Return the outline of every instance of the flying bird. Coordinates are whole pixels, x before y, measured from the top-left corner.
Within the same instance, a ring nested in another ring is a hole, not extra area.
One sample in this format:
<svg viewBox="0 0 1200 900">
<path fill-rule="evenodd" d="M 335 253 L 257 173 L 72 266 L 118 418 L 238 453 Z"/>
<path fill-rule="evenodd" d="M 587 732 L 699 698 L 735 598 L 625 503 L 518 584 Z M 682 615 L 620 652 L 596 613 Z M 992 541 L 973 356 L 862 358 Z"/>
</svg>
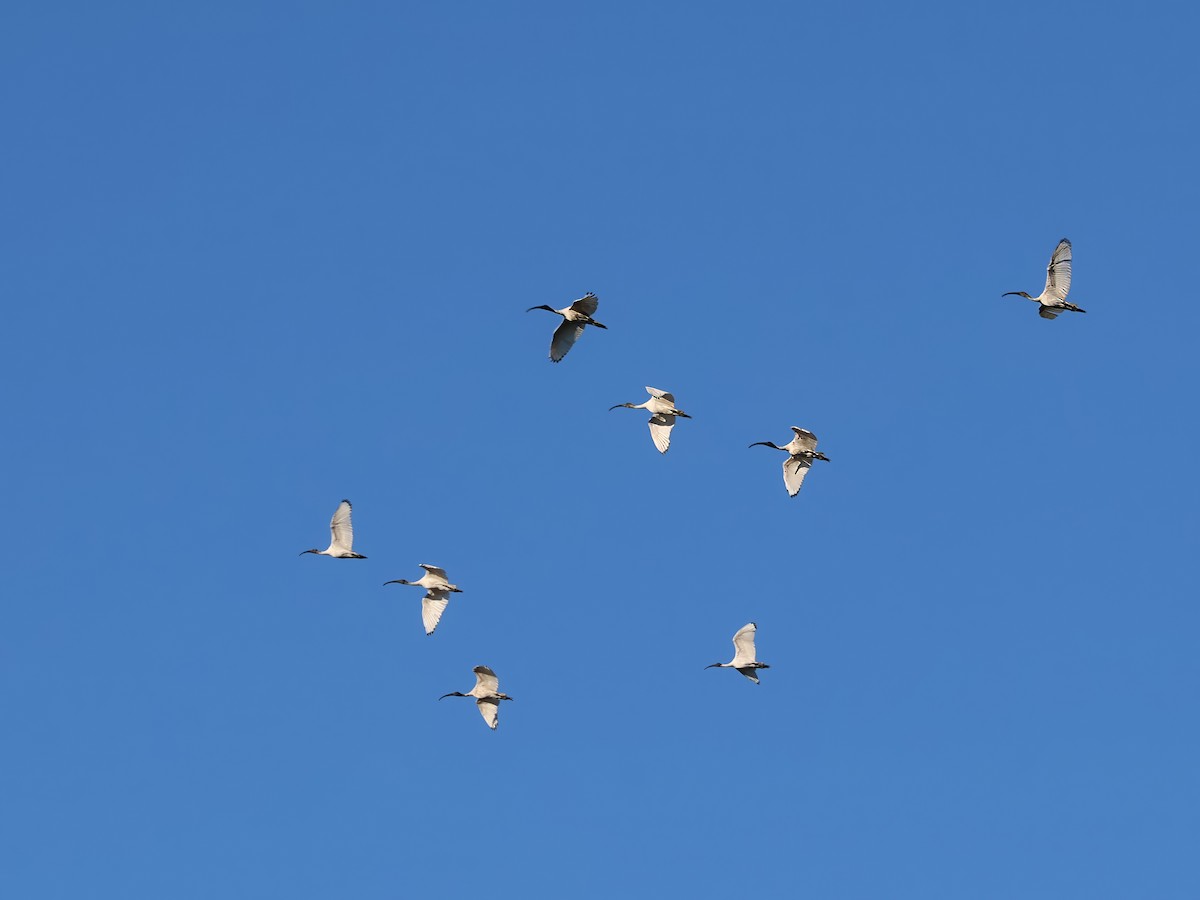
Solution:
<svg viewBox="0 0 1200 900">
<path fill-rule="evenodd" d="M 300 555 L 309 553 L 330 556 L 336 558 L 345 558 L 366 559 L 363 555 L 352 552 L 353 534 L 351 519 L 352 506 L 349 500 L 343 499 L 337 508 L 330 522 L 331 536 L 330 546 L 324 550 L 314 548 L 304 551 Z"/>
<path fill-rule="evenodd" d="M 706 667 L 729 667 L 737 669 L 740 673 L 755 683 L 759 683 L 759 679 L 756 673 L 757 669 L 770 668 L 768 664 L 756 662 L 755 640 L 756 624 L 752 621 L 736 632 L 733 638 L 735 649 L 735 658 L 729 663 L 716 663 Z"/>
<path fill-rule="evenodd" d="M 589 325 L 606 330 L 606 326 L 592 318 L 598 306 L 598 298 L 594 293 L 590 292 L 563 309 L 556 309 L 547 305 L 542 305 L 531 307 L 525 311 L 537 309 L 547 310 L 563 317 L 563 322 L 558 325 L 552 337 L 549 355 L 550 360 L 556 363 L 561 361 L 584 331 L 585 327 Z"/>
<path fill-rule="evenodd" d="M 619 408 L 644 409 L 650 412 L 649 427 L 655 447 L 662 453 L 666 453 L 670 445 L 671 433 L 676 417 L 693 418 L 675 407 L 675 399 L 672 393 L 646 386 L 645 390 L 651 395 L 649 400 L 641 404 L 624 403 L 610 407 L 609 411 Z"/>
<path fill-rule="evenodd" d="M 792 425 L 791 429 L 795 436 L 788 444 L 780 446 L 770 442 L 754 442 L 749 447 L 762 445 L 789 453 L 783 464 L 783 473 L 786 490 L 790 496 L 795 497 L 798 493 L 814 458 L 829 462 L 829 458 L 815 449 L 818 441 L 815 435 L 807 430 Z"/>
<path fill-rule="evenodd" d="M 1007 292 L 1001 296 L 1015 295 L 1037 302 L 1039 306 L 1039 315 L 1046 319 L 1054 319 L 1063 311 L 1086 313 L 1085 310 L 1065 300 L 1070 288 L 1072 265 L 1072 247 L 1070 241 L 1064 237 L 1058 244 L 1052 256 L 1047 269 L 1047 278 L 1043 292 L 1036 298 L 1023 291 Z"/>
<path fill-rule="evenodd" d="M 418 586 L 426 589 L 426 593 L 422 599 L 422 619 L 427 635 L 433 634 L 448 604 L 450 592 L 463 592 L 456 586 L 448 582 L 445 570 L 439 567 L 425 564 L 419 564 L 426 572 L 421 578 L 415 581 L 400 579 L 384 582 L 385 586 L 392 583 Z"/>
<path fill-rule="evenodd" d="M 464 697 L 474 697 L 478 708 L 485 721 L 492 730 L 497 729 L 498 719 L 498 709 L 500 700 L 513 700 L 508 695 L 498 692 L 498 678 L 492 669 L 486 666 L 477 666 L 473 668 L 477 681 L 475 687 L 467 693 L 453 692 L 440 696 L 439 700 L 449 696 Z"/>
</svg>

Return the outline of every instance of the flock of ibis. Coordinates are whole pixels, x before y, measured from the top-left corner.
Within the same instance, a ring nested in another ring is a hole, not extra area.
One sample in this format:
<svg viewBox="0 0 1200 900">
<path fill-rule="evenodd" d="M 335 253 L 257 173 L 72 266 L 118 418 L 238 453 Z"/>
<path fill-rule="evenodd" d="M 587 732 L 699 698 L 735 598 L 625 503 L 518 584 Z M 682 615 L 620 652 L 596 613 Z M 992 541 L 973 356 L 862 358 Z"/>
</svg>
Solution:
<svg viewBox="0 0 1200 900">
<path fill-rule="evenodd" d="M 1007 292 L 1001 296 L 1019 296 L 1039 303 L 1039 316 L 1052 320 L 1065 311 L 1085 313 L 1080 307 L 1066 301 L 1071 279 L 1072 249 L 1070 241 L 1064 238 L 1057 245 L 1048 264 L 1046 282 L 1042 293 L 1035 297 L 1023 291 Z M 560 363 L 588 327 L 607 328 L 593 318 L 600 304 L 597 295 L 590 292 L 561 310 L 545 304 L 528 308 L 549 311 L 563 318 L 551 337 L 549 359 Z M 764 440 L 748 445 L 768 447 L 788 453 L 783 463 L 783 480 L 788 496 L 796 497 L 814 460 L 830 461 L 828 457 L 817 450 L 817 437 L 808 429 L 792 426 L 793 438 L 783 446 Z M 418 580 L 395 579 L 384 583 L 422 587 L 422 621 L 426 634 L 432 636 L 449 604 L 451 594 L 463 591 L 449 581 L 445 570 L 435 565 L 419 564 L 425 573 Z M 610 411 L 620 408 L 641 409 L 651 413 L 648 423 L 654 447 L 664 455 L 670 447 L 671 433 L 677 418 L 692 418 L 677 407 L 673 393 L 646 386 L 649 399 L 639 405 L 628 402 L 610 407 Z M 438 697 L 472 697 L 488 728 L 497 729 L 500 701 L 514 699 L 499 691 L 498 675 L 488 666 L 479 665 L 473 668 L 477 683 L 469 692 L 451 692 Z M 301 555 L 310 553 L 341 559 L 366 559 L 353 550 L 352 506 L 349 500 L 341 500 L 330 522 L 331 538 L 329 548 L 303 550 Z M 757 625 L 751 621 L 733 634 L 734 658 L 728 663 L 713 663 L 705 668 L 733 668 L 755 684 L 759 684 L 758 670 L 771 667 L 757 660 L 755 641 Z"/>
</svg>

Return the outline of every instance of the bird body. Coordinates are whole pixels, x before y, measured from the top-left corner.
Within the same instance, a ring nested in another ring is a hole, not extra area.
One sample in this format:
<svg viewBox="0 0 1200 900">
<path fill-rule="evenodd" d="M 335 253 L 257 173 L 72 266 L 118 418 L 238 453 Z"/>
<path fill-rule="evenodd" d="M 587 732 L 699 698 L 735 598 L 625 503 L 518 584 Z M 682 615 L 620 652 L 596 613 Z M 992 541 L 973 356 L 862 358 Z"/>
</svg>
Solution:
<svg viewBox="0 0 1200 900">
<path fill-rule="evenodd" d="M 450 592 L 463 592 L 455 585 L 449 583 L 444 569 L 429 564 L 419 564 L 426 571 L 420 579 L 413 581 L 400 579 L 384 582 L 385 586 L 394 583 L 417 586 L 425 589 L 426 593 L 422 599 L 422 619 L 427 635 L 432 635 L 448 605 Z"/>
<path fill-rule="evenodd" d="M 716 663 L 706 667 L 727 667 L 734 668 L 756 684 L 760 683 L 755 670 L 769 668 L 770 665 L 756 661 L 755 637 L 756 624 L 752 622 L 744 626 L 735 633 L 733 640 L 735 647 L 735 658 L 729 663 Z"/>
<path fill-rule="evenodd" d="M 814 459 L 818 459 L 829 462 L 829 458 L 815 449 L 818 441 L 815 435 L 808 430 L 793 426 L 794 438 L 787 444 L 782 446 L 769 442 L 754 442 L 750 447 L 762 445 L 787 452 L 789 457 L 783 462 L 783 475 L 786 489 L 789 495 L 793 497 L 797 495 Z"/>
<path fill-rule="evenodd" d="M 590 291 L 583 297 L 575 301 L 567 307 L 558 309 L 545 305 L 531 307 L 525 311 L 537 309 L 547 310 L 563 317 L 563 321 L 556 329 L 552 337 L 549 355 L 550 360 L 556 363 L 562 360 L 588 325 L 606 330 L 606 326 L 591 318 L 598 307 L 598 297 Z"/>
<path fill-rule="evenodd" d="M 331 536 L 330 546 L 324 550 L 315 548 L 304 551 L 299 555 L 310 553 L 330 556 L 336 558 L 348 558 L 365 559 L 366 557 L 352 551 L 353 537 L 353 529 L 351 519 L 352 506 L 349 500 L 343 499 L 337 508 L 330 522 Z"/>
<path fill-rule="evenodd" d="M 1023 291 L 1007 292 L 1001 296 L 1015 295 L 1037 302 L 1039 306 L 1039 314 L 1042 318 L 1054 319 L 1063 311 L 1086 313 L 1087 311 L 1065 300 L 1070 288 L 1072 269 L 1072 247 L 1069 239 L 1063 238 L 1056 247 L 1047 268 L 1047 278 L 1043 292 L 1036 298 Z"/>
<path fill-rule="evenodd" d="M 676 408 L 674 394 L 647 386 L 644 388 L 650 395 L 650 399 L 641 404 L 624 403 L 610 407 L 609 411 L 618 408 L 644 409 L 652 413 L 648 423 L 654 445 L 662 453 L 666 453 L 670 445 L 671 431 L 675 424 L 676 417 L 691 418 L 688 414 Z"/>
<path fill-rule="evenodd" d="M 477 707 L 485 721 L 492 730 L 497 729 L 499 702 L 503 700 L 513 700 L 508 695 L 498 692 L 498 679 L 494 671 L 486 666 L 476 666 L 473 670 L 477 679 L 476 684 L 472 690 L 466 693 L 454 692 L 442 695 L 439 700 L 451 696 L 476 698 Z"/>
</svg>

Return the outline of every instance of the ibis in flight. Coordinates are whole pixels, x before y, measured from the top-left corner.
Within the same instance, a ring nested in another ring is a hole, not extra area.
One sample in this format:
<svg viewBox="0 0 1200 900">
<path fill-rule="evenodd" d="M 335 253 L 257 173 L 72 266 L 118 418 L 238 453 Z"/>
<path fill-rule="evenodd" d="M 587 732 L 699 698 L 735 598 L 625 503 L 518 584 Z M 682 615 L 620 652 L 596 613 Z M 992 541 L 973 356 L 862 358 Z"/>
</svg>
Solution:
<svg viewBox="0 0 1200 900">
<path fill-rule="evenodd" d="M 755 683 L 759 684 L 759 679 L 756 673 L 757 669 L 770 668 L 768 664 L 756 661 L 755 638 L 756 624 L 752 621 L 737 631 L 733 638 L 735 649 L 735 658 L 729 663 L 716 663 L 706 667 L 728 667 L 737 669 L 740 673 Z"/>
<path fill-rule="evenodd" d="M 534 306 L 525 311 L 531 311 L 535 309 L 547 310 L 563 317 L 562 321 L 553 333 L 549 356 L 550 360 L 556 363 L 562 360 L 588 325 L 606 330 L 606 326 L 592 318 L 598 306 L 598 298 L 594 293 L 590 292 L 563 309 L 556 309 L 547 305 Z"/>
<path fill-rule="evenodd" d="M 314 548 L 304 551 L 300 555 L 309 553 L 337 558 L 346 558 L 365 559 L 366 557 L 352 551 L 353 535 L 351 516 L 352 506 L 349 500 L 343 499 L 337 508 L 330 522 L 331 536 L 330 546 L 324 550 Z"/>
<path fill-rule="evenodd" d="M 457 586 L 449 583 L 444 569 L 433 565 L 419 564 L 426 572 L 421 578 L 415 581 L 400 579 L 385 582 L 385 586 L 394 583 L 423 587 L 427 591 L 422 600 L 422 619 L 427 635 L 433 634 L 448 604 L 450 592 L 463 592 Z"/>
<path fill-rule="evenodd" d="M 795 436 L 788 444 L 780 446 L 772 442 L 754 442 L 749 447 L 762 445 L 787 452 L 789 457 L 783 462 L 783 475 L 786 489 L 789 495 L 793 497 L 797 495 L 814 458 L 829 462 L 829 458 L 815 449 L 818 441 L 815 435 L 807 430 L 792 425 L 791 429 Z"/>
<path fill-rule="evenodd" d="M 691 416 L 675 407 L 675 399 L 672 393 L 646 386 L 645 390 L 650 394 L 650 399 L 642 404 L 623 403 L 610 407 L 609 411 L 619 408 L 644 409 L 650 412 L 649 427 L 654 445 L 663 455 L 669 450 L 672 429 L 675 424 L 676 417 L 691 418 Z"/>
<path fill-rule="evenodd" d="M 504 700 L 513 700 L 508 695 L 498 692 L 498 679 L 494 671 L 486 666 L 476 666 L 473 670 L 477 679 L 476 684 L 472 690 L 466 693 L 454 692 L 442 695 L 439 700 L 449 696 L 464 697 L 474 697 L 478 708 L 485 721 L 492 730 L 497 729 L 499 701 Z"/>
<path fill-rule="evenodd" d="M 1046 282 L 1043 292 L 1038 296 L 1034 297 L 1023 291 L 1007 292 L 1001 296 L 1015 295 L 1037 302 L 1039 306 L 1039 315 L 1046 319 L 1055 319 L 1063 310 L 1084 313 L 1087 311 L 1065 300 L 1070 288 L 1072 265 L 1072 247 L 1069 239 L 1063 238 L 1058 244 L 1048 265 Z"/>
</svg>

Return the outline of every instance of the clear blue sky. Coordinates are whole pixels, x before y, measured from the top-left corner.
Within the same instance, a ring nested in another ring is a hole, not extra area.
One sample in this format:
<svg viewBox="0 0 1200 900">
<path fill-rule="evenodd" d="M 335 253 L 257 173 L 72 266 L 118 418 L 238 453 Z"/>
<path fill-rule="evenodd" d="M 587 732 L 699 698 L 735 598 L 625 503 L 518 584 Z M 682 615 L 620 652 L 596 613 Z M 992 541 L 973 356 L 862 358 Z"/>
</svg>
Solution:
<svg viewBox="0 0 1200 900">
<path fill-rule="evenodd" d="M 6 897 L 30 899 L 776 896 L 855 900 L 1199 897 L 1196 412 L 1197 13 L 1194 4 L 1068 4 L 59 3 L 9 3 L 0 15 L 0 91 L 6 135 L 0 180 L 7 556 L 0 619 L 0 875 Z M 1090 312 L 1049 322 L 1003 291 L 1040 291 L 1049 254 L 1063 235 L 1075 243 L 1074 301 Z M 591 289 L 602 321 L 558 367 L 545 359 L 554 319 L 527 306 L 563 305 Z M 827 455 L 794 501 L 784 495 L 778 454 L 748 443 L 786 440 L 793 423 L 815 430 Z M 421 632 L 418 591 L 381 583 L 417 575 L 419 562 L 442 564 L 461 587 L 432 639 Z M 642 414 L 606 407 L 644 400 L 643 384 L 671 390 L 689 413 L 665 458 L 652 448 Z M 466 701 L 435 698 L 468 687 L 483 662 L 513 697 L 493 735 Z M 311 557 L 340 498 L 353 499 L 360 562 Z M 756 620 L 763 684 L 704 665 L 730 659 L 734 630 Z"/>
</svg>

